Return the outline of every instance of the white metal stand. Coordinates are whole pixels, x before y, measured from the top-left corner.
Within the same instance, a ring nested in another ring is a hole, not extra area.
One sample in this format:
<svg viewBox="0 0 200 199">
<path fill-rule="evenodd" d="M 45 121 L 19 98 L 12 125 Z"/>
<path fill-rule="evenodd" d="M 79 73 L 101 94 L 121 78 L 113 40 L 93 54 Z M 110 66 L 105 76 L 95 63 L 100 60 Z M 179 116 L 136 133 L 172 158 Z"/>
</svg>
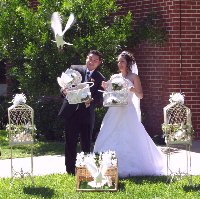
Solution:
<svg viewBox="0 0 200 199">
<path fill-rule="evenodd" d="M 34 122 L 34 112 L 32 108 L 24 103 L 20 103 L 20 104 L 16 106 L 12 106 L 8 108 L 8 118 L 9 122 L 8 126 L 9 138 L 9 142 L 11 149 L 11 178 L 18 177 L 23 178 L 27 176 L 30 177 L 33 182 L 32 176 L 33 178 L 33 153 L 34 133 L 35 129 Z M 14 162 L 13 155 L 13 147 L 18 145 L 30 145 L 31 147 L 30 167 L 30 171 L 24 171 L 23 168 L 23 164 L 22 166 L 19 172 L 14 169 L 14 165 L 13 162 Z"/>
</svg>

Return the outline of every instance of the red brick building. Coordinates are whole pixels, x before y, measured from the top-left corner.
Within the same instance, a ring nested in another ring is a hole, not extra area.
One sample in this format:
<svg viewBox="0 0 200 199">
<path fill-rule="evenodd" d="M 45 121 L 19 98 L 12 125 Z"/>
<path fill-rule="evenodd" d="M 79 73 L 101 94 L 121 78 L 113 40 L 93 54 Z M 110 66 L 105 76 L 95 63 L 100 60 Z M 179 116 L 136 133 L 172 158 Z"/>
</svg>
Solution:
<svg viewBox="0 0 200 199">
<path fill-rule="evenodd" d="M 145 16 L 152 11 L 158 13 L 161 17 L 163 24 L 167 31 L 167 42 L 162 47 L 155 45 L 151 45 L 147 43 L 142 44 L 133 49 L 137 62 L 144 92 L 144 97 L 141 102 L 141 106 L 144 117 L 144 124 L 150 135 L 161 133 L 161 125 L 163 122 L 163 107 L 169 103 L 168 99 L 171 92 L 185 92 L 185 105 L 191 109 L 192 113 L 192 122 L 195 132 L 197 133 L 196 138 L 200 140 L 200 11 L 200 0 L 121 0 L 117 0 L 117 3 L 122 6 L 121 13 L 125 13 L 128 11 L 132 11 L 134 18 L 138 19 Z"/>
<path fill-rule="evenodd" d="M 122 6 L 119 15 L 131 11 L 136 20 L 145 17 L 149 13 L 153 11 L 159 14 L 161 18 L 163 27 L 167 29 L 167 42 L 161 46 L 144 43 L 132 48 L 138 65 L 144 93 L 144 98 L 141 102 L 141 107 L 144 118 L 144 125 L 151 136 L 161 133 L 161 125 L 163 122 L 163 107 L 168 104 L 169 95 L 173 92 L 185 92 L 185 105 L 191 109 L 192 113 L 192 122 L 196 135 L 196 139 L 200 139 L 200 11 L 200 0 L 117 0 L 118 5 Z M 37 7 L 37 0 L 32 0 L 32 7 Z"/>
</svg>

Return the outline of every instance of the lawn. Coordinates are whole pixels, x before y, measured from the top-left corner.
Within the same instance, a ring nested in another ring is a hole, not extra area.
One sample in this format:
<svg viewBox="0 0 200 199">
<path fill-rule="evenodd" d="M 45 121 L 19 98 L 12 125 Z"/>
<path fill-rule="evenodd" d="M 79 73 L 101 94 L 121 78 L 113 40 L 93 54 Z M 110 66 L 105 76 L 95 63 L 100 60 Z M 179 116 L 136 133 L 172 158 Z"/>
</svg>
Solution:
<svg viewBox="0 0 200 199">
<path fill-rule="evenodd" d="M 170 184 L 166 181 L 166 177 L 135 177 L 127 179 L 119 179 L 119 188 L 117 192 L 76 192 L 76 182 L 75 177 L 65 174 L 52 174 L 54 175 L 39 176 L 35 176 L 32 183 L 31 178 L 23 179 L 14 179 L 12 182 L 11 179 L 7 178 L 0 179 L 0 199 L 14 199 L 18 198 L 22 199 L 35 198 L 39 198 L 72 199 L 76 199 L 80 198 L 85 199 L 102 199 L 106 198 L 117 199 L 124 199 L 128 198 L 143 199 L 196 199 L 200 198 L 200 176 L 193 176 L 193 185 L 189 185 L 187 178 L 181 180 L 175 181 Z"/>
<path fill-rule="evenodd" d="M 24 199 L 35 198 L 76 199 L 94 199 L 92 198 L 99 199 L 109 198 L 114 199 L 124 199 L 128 198 L 139 199 L 193 199 L 200 198 L 200 176 L 192 176 L 192 184 L 189 183 L 189 178 L 185 177 L 181 179 L 176 179 L 171 183 L 168 182 L 166 176 L 156 177 L 135 177 L 124 179 L 119 179 L 119 187 L 117 192 L 80 192 L 76 191 L 76 181 L 75 177 L 67 174 L 50 174 L 52 175 L 38 176 L 33 176 L 32 181 L 30 177 L 22 178 L 13 178 L 15 179 L 7 178 L 0 178 L 0 199 Z M 57 142 L 35 142 L 34 147 L 34 156 L 60 154 L 64 154 L 64 144 Z M 1 159 L 10 158 L 10 147 L 8 146 L 8 142 L 7 135 L 5 131 L 0 131 Z M 13 148 L 13 153 L 15 157 L 25 157 L 30 156 L 30 146 L 17 146 Z"/>
<path fill-rule="evenodd" d="M 43 142 L 35 141 L 33 147 L 33 154 L 34 156 L 51 155 L 57 155 L 64 154 L 64 143 L 62 142 Z M 8 136 L 6 131 L 2 130 L 0 130 L 0 148 L 1 154 L 0 159 L 7 159 L 11 157 L 11 148 L 9 145 L 8 140 Z M 29 157 L 31 154 L 31 146 L 29 145 L 16 145 L 18 146 L 13 146 L 13 157 L 17 158 L 22 157 Z"/>
</svg>

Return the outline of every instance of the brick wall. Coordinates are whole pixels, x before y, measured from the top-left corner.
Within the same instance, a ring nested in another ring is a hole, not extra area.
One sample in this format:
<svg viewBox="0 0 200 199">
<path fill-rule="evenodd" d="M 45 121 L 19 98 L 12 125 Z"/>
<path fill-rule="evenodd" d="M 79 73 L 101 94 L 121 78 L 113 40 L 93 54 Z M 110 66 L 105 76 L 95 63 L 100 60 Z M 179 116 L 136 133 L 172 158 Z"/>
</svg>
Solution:
<svg viewBox="0 0 200 199">
<path fill-rule="evenodd" d="M 161 129 L 161 125 L 163 122 L 163 107 L 169 103 L 168 99 L 171 92 L 178 92 L 180 91 L 185 93 L 185 105 L 191 109 L 192 113 L 192 121 L 194 129 L 196 133 L 196 139 L 200 139 L 200 60 L 200 11 L 199 13 L 200 5 L 200 0 L 139 0 L 135 1 L 131 0 L 117 0 L 117 3 L 122 6 L 121 13 L 125 13 L 130 10 L 136 19 L 146 16 L 151 11 L 157 12 L 161 17 L 162 23 L 166 29 L 168 34 L 168 40 L 163 46 L 155 45 L 153 46 L 147 43 L 142 44 L 133 49 L 137 62 L 144 92 L 144 98 L 141 102 L 141 106 L 144 117 L 144 125 L 151 136 L 162 133 Z"/>
</svg>

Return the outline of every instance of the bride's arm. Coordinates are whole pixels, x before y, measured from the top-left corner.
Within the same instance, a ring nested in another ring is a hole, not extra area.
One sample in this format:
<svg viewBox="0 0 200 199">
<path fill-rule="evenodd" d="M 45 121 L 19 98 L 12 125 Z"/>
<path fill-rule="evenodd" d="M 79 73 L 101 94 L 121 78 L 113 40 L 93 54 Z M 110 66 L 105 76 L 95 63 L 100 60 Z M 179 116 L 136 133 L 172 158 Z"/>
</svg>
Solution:
<svg viewBox="0 0 200 199">
<path fill-rule="evenodd" d="M 134 86 L 133 86 L 129 89 L 130 91 L 135 93 L 138 98 L 141 99 L 143 98 L 143 93 L 140 79 L 138 75 L 134 74 L 133 74 L 131 78 L 131 82 L 132 81 Z"/>
</svg>

